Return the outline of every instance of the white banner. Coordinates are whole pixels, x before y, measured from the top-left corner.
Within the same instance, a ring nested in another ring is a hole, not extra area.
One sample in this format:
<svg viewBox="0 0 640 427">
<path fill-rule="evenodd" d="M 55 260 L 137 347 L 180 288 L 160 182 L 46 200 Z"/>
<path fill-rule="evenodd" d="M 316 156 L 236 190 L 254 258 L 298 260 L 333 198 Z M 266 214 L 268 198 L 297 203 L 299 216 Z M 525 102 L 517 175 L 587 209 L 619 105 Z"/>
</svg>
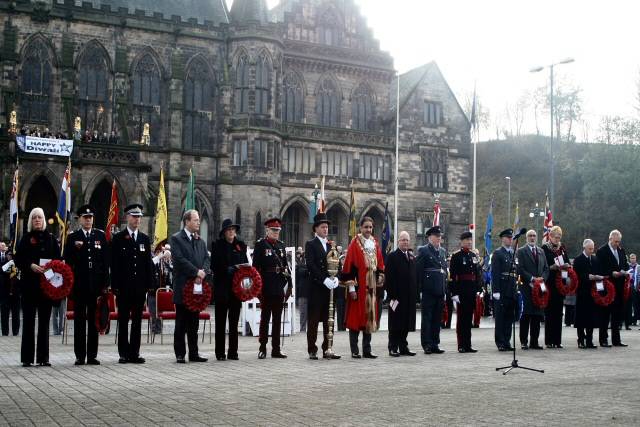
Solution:
<svg viewBox="0 0 640 427">
<path fill-rule="evenodd" d="M 19 148 L 23 151 L 29 153 L 51 155 L 69 157 L 73 150 L 73 140 L 58 139 L 50 138 L 45 138 L 30 136 L 20 135 L 15 138 Z"/>
</svg>

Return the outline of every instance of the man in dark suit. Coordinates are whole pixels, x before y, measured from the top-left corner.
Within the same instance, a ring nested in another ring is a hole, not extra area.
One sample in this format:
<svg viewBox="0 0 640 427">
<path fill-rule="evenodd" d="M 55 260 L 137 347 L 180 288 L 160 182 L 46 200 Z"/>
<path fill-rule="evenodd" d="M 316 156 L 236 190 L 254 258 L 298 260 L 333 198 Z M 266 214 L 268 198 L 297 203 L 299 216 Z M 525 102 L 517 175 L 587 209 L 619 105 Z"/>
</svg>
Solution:
<svg viewBox="0 0 640 427">
<path fill-rule="evenodd" d="M 68 236 L 64 252 L 65 261 L 73 269 L 74 277 L 73 295 L 74 309 L 74 350 L 76 357 L 75 365 L 84 365 L 86 356 L 86 363 L 90 365 L 97 365 L 101 363 L 97 360 L 98 342 L 98 331 L 96 327 L 95 317 L 98 297 L 106 289 L 109 264 L 109 248 L 105 233 L 101 230 L 93 228 L 94 208 L 89 205 L 82 205 L 77 212 L 81 228 L 72 233 Z"/>
<path fill-rule="evenodd" d="M 319 321 L 323 323 L 323 340 L 322 347 L 324 359 L 338 359 L 342 356 L 331 353 L 327 353 L 329 328 L 328 324 L 330 296 L 330 290 L 338 287 L 339 283 L 337 278 L 328 273 L 327 255 L 331 248 L 328 238 L 328 228 L 330 223 L 325 213 L 318 213 L 314 218 L 313 228 L 316 236 L 305 243 L 306 266 L 309 272 L 308 321 L 307 334 L 308 352 L 310 360 L 318 360 L 316 341 Z"/>
<path fill-rule="evenodd" d="M 111 250 L 111 287 L 117 297 L 118 319 L 118 341 L 119 363 L 145 363 L 145 359 L 139 356 L 140 347 L 142 315 L 147 291 L 153 288 L 154 277 L 150 238 L 139 230 L 140 221 L 143 213 L 141 204 L 132 204 L 125 208 L 127 227 L 113 236 Z M 128 325 L 129 319 L 131 319 L 131 332 L 129 336 Z"/>
<path fill-rule="evenodd" d="M 598 249 L 596 256 L 603 276 L 608 276 L 615 286 L 615 298 L 613 303 L 607 307 L 602 307 L 602 316 L 599 331 L 600 347 L 609 347 L 607 329 L 611 320 L 611 328 L 612 346 L 624 347 L 628 346 L 621 341 L 619 330 L 624 316 L 624 284 L 629 268 L 624 249 L 621 246 L 622 234 L 617 230 L 612 230 L 609 236 L 609 242 Z"/>
<path fill-rule="evenodd" d="M 516 281 L 517 275 L 513 261 L 514 255 L 512 246 L 513 240 L 513 229 L 505 229 L 499 234 L 503 245 L 493 252 L 491 259 L 491 280 L 493 301 L 495 322 L 495 341 L 496 345 L 500 351 L 512 351 L 511 340 L 513 323 L 515 320 L 515 312 L 517 299 L 516 286 Z"/>
<path fill-rule="evenodd" d="M 445 352 L 439 346 L 442 314 L 446 289 L 447 271 L 447 257 L 445 249 L 441 247 L 441 230 L 439 226 L 433 226 L 427 230 L 426 234 L 429 241 L 428 245 L 418 248 L 417 265 L 417 275 L 422 295 L 421 342 L 425 354 L 440 354 Z"/>
<path fill-rule="evenodd" d="M 384 285 L 389 303 L 389 327 L 388 344 L 389 356 L 398 357 L 402 355 L 415 356 L 415 352 L 409 351 L 407 338 L 409 331 L 415 331 L 416 321 L 417 275 L 415 257 L 409 252 L 410 238 L 409 233 L 402 231 L 398 237 L 398 248 L 387 256 Z"/>
<path fill-rule="evenodd" d="M 20 296 L 17 287 L 17 276 L 15 267 L 12 262 L 12 256 L 6 244 L 0 241 L 0 310 L 2 335 L 6 337 L 9 333 L 9 317 L 11 314 L 11 327 L 13 336 L 18 336 L 20 327 Z"/>
<path fill-rule="evenodd" d="M 530 348 L 540 350 L 542 349 L 538 342 L 540 326 L 545 310 L 533 304 L 532 295 L 533 282 L 537 279 L 542 279 L 544 284 L 545 292 L 550 292 L 549 286 L 555 286 L 555 284 L 546 283 L 549 275 L 549 267 L 543 249 L 536 245 L 537 241 L 537 235 L 535 230 L 529 230 L 526 234 L 527 245 L 520 248 L 516 254 L 518 262 L 517 270 L 522 280 L 522 284 L 520 288 L 523 299 L 523 313 L 520 322 L 520 341 L 523 351 Z M 530 331 L 530 340 L 528 337 Z"/>
<path fill-rule="evenodd" d="M 187 281 L 194 278 L 196 284 L 201 284 L 207 275 L 211 273 L 210 266 L 210 259 L 205 242 L 199 237 L 200 219 L 197 210 L 187 210 L 184 214 L 182 220 L 184 228 L 170 237 L 170 243 L 172 250 L 173 266 L 173 283 L 174 289 L 173 300 L 176 307 L 176 317 L 174 335 L 174 351 L 178 363 L 185 363 L 186 350 L 185 345 L 185 333 L 187 337 L 190 362 L 206 362 L 207 358 L 201 357 L 198 352 L 198 340 L 199 312 L 190 311 L 183 303 L 183 290 Z"/>
</svg>

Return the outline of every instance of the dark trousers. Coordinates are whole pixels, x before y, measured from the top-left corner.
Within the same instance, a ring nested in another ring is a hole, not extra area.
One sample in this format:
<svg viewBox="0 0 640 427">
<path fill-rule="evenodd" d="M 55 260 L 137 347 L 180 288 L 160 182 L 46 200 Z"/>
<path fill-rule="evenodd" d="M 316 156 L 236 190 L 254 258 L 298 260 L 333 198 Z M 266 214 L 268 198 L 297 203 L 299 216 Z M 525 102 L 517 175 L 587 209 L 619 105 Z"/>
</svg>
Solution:
<svg viewBox="0 0 640 427">
<path fill-rule="evenodd" d="M 407 339 L 409 331 L 407 328 L 400 328 L 402 329 L 394 328 L 390 328 L 388 334 L 388 347 L 389 351 L 395 351 L 404 352 L 408 351 L 408 343 Z"/>
<path fill-rule="evenodd" d="M 615 306 L 615 301 L 610 307 L 602 307 L 599 331 L 599 340 L 601 344 L 608 342 L 608 336 L 607 329 L 610 322 L 611 330 L 611 339 L 613 345 L 621 343 L 620 332 L 620 326 L 622 322 L 623 312 L 622 314 L 620 308 Z"/>
<path fill-rule="evenodd" d="M 338 331 L 346 331 L 345 322 L 345 312 L 346 304 L 344 298 L 340 297 L 336 299 L 336 323 Z M 338 289 L 338 292 L 345 292 L 341 289 Z"/>
<path fill-rule="evenodd" d="M 283 304 L 284 296 L 279 296 L 265 295 L 260 299 L 261 305 L 260 336 L 259 334 L 260 351 L 266 351 L 266 346 L 268 342 L 269 328 L 269 322 L 272 322 L 271 334 L 272 336 L 272 354 L 280 352 L 281 319 L 283 308 Z"/>
<path fill-rule="evenodd" d="M 575 322 L 575 314 L 576 306 L 574 305 L 565 305 L 565 325 L 568 326 L 572 326 Z"/>
<path fill-rule="evenodd" d="M 520 328 L 519 332 L 520 340 L 521 345 L 527 345 L 529 344 L 534 347 L 539 345 L 538 341 L 540 330 L 540 324 L 543 316 L 524 314 L 520 320 Z"/>
<path fill-rule="evenodd" d="M 117 301 L 118 309 L 118 350 L 120 358 L 131 359 L 139 357 L 141 334 L 142 313 L 144 308 L 144 296 L 140 297 L 118 297 Z M 131 318 L 131 331 L 129 335 L 128 324 Z"/>
<path fill-rule="evenodd" d="M 355 330 L 349 330 L 349 334 L 350 348 L 352 354 L 359 354 L 358 342 L 360 333 L 360 331 Z M 363 349 L 363 354 L 371 354 L 371 334 L 363 331 L 362 345 Z"/>
<path fill-rule="evenodd" d="M 592 344 L 593 342 L 593 328 L 577 328 L 578 341 L 581 343 Z"/>
<path fill-rule="evenodd" d="M 498 348 L 502 347 L 507 348 L 511 346 L 511 340 L 513 324 L 515 320 L 515 302 L 510 300 L 504 301 L 497 301 L 493 300 L 493 305 L 495 320 L 495 343 Z"/>
<path fill-rule="evenodd" d="M 424 350 L 437 348 L 440 342 L 440 332 L 442 316 L 442 312 L 444 305 L 443 296 L 432 296 L 423 291 L 422 295 L 421 308 L 421 344 Z"/>
<path fill-rule="evenodd" d="M 52 304 L 50 300 L 36 297 L 35 299 L 23 299 L 23 316 L 24 320 L 21 347 L 21 363 L 34 363 L 35 341 L 35 318 L 37 312 L 38 318 L 38 327 L 37 344 L 36 363 L 49 362 L 49 329 Z"/>
<path fill-rule="evenodd" d="M 9 335 L 9 318 L 11 315 L 11 328 L 13 336 L 17 336 L 19 334 L 20 324 L 20 295 L 15 294 L 3 296 L 0 302 L 1 331 L 3 336 Z"/>
<path fill-rule="evenodd" d="M 562 321 L 564 304 L 562 296 L 556 296 L 552 295 L 549 304 L 545 309 L 545 345 L 560 345 L 563 325 Z"/>
<path fill-rule="evenodd" d="M 80 299 L 74 300 L 74 352 L 77 359 L 84 361 L 85 357 L 90 360 L 97 358 L 98 344 L 98 332 L 95 321 L 97 302 L 97 297 L 84 300 Z"/>
<path fill-rule="evenodd" d="M 225 340 L 227 317 L 229 321 L 229 339 L 228 354 L 231 356 L 237 356 L 238 352 L 238 324 L 241 307 L 241 302 L 236 299 L 230 299 L 227 301 L 216 301 L 214 306 L 215 314 L 215 353 L 217 357 L 225 356 Z"/>
<path fill-rule="evenodd" d="M 312 300 L 309 305 L 308 318 L 307 335 L 308 353 L 315 353 L 319 350 L 316 344 L 319 323 L 321 322 L 323 326 L 323 341 L 321 347 L 324 353 L 328 348 L 328 334 L 329 330 L 328 321 L 328 314 L 329 304 L 328 299 L 325 301 Z"/>
<path fill-rule="evenodd" d="M 298 297 L 298 302 L 297 302 L 300 318 L 300 332 L 305 332 L 307 327 L 308 321 L 308 297 Z"/>
<path fill-rule="evenodd" d="M 632 293 L 628 301 L 624 302 L 624 321 L 625 327 L 629 328 L 633 322 L 633 290 Z"/>
<path fill-rule="evenodd" d="M 457 316 L 456 331 L 458 348 L 468 349 L 472 347 L 471 342 L 471 332 L 473 319 L 473 315 L 475 307 L 475 297 L 466 298 L 460 297 L 460 302 L 457 306 L 456 310 Z"/>
<path fill-rule="evenodd" d="M 174 352 L 177 358 L 186 357 L 185 336 L 186 333 L 189 353 L 189 358 L 198 357 L 198 338 L 199 316 L 199 312 L 193 312 L 187 309 L 184 304 L 176 304 L 176 316 L 174 334 Z M 216 340 L 218 337 L 216 334 Z M 224 332 L 222 336 L 224 337 Z"/>
</svg>

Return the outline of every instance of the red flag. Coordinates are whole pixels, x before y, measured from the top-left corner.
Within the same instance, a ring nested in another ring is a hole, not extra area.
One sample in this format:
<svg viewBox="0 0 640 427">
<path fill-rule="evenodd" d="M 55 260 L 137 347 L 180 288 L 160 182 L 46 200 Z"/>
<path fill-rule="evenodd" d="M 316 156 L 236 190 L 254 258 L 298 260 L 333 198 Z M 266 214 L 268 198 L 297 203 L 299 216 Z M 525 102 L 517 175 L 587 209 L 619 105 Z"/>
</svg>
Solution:
<svg viewBox="0 0 640 427">
<path fill-rule="evenodd" d="M 433 222 L 433 226 L 439 226 L 440 224 L 440 203 L 437 199 L 433 208 L 434 216 Z"/>
<path fill-rule="evenodd" d="M 553 220 L 552 213 L 550 209 L 548 195 L 547 195 L 545 207 L 546 215 L 545 215 L 543 231 L 543 242 L 544 242 L 548 241 L 550 229 L 553 227 Z"/>
<path fill-rule="evenodd" d="M 117 188 L 115 178 L 112 185 L 111 199 L 107 222 L 105 230 L 106 237 L 108 241 L 110 241 L 113 233 L 117 231 L 119 214 L 118 198 L 117 193 Z"/>
</svg>

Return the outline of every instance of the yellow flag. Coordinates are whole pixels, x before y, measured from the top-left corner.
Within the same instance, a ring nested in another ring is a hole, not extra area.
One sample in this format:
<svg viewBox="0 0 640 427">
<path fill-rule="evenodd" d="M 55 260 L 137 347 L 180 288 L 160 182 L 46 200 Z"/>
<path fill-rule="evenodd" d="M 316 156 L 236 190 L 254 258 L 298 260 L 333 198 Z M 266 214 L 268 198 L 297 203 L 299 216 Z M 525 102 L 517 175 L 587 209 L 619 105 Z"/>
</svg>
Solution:
<svg viewBox="0 0 640 427">
<path fill-rule="evenodd" d="M 160 175 L 160 180 L 157 205 L 155 220 L 154 239 L 153 246 L 154 250 L 159 245 L 165 243 L 168 237 L 168 216 L 166 199 L 163 168 L 161 166 Z"/>
</svg>

